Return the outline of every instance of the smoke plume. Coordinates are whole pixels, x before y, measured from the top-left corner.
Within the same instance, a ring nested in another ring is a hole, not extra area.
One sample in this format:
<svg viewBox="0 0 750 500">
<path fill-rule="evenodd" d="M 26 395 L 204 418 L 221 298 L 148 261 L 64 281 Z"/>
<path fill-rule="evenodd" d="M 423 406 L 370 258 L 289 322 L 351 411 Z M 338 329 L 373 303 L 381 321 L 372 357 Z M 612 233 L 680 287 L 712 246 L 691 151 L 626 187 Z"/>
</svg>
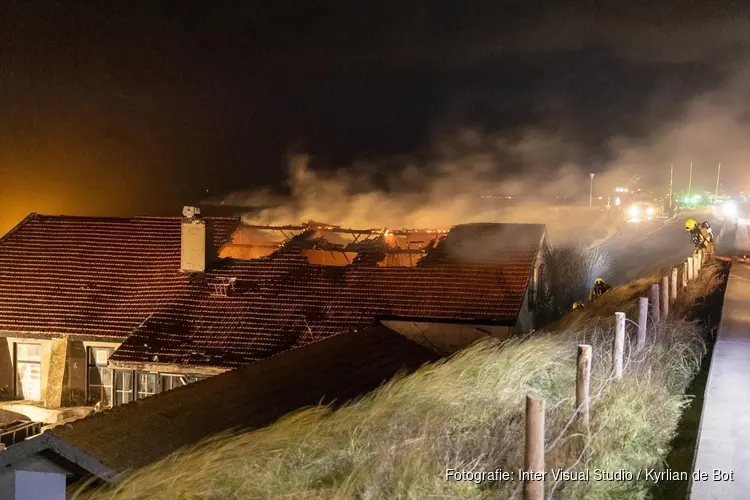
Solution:
<svg viewBox="0 0 750 500">
<path fill-rule="evenodd" d="M 636 174 L 641 175 L 656 196 L 666 195 L 669 187 L 670 165 L 674 165 L 673 188 L 675 192 L 687 187 L 690 161 L 693 165 L 692 192 L 714 191 L 718 162 L 722 163 L 722 186 L 736 191 L 748 181 L 745 166 L 750 155 L 750 147 L 745 139 L 749 134 L 750 107 L 747 102 L 748 70 L 733 71 L 713 88 L 687 103 L 666 122 L 655 119 L 651 110 L 643 109 L 642 118 L 652 120 L 651 132 L 636 138 L 623 135 L 610 138 L 600 159 L 594 161 L 584 146 L 571 140 L 563 132 L 529 127 L 520 132 L 489 132 L 469 127 L 435 137 L 425 156 L 360 162 L 331 170 L 318 168 L 313 157 L 303 154 L 291 155 L 288 165 L 288 196 L 279 196 L 263 190 L 231 194 L 224 203 L 249 207 L 246 222 L 257 224 L 288 224 L 314 220 L 348 227 L 447 228 L 455 224 L 484 221 L 541 222 L 560 230 L 603 224 L 595 213 L 587 211 L 591 184 L 589 174 L 594 171 L 594 197 L 606 200 L 616 186 L 624 184 Z M 581 211 L 561 220 L 558 207 L 573 204 Z M 523 204 L 512 206 L 503 200 L 523 199 Z"/>
<path fill-rule="evenodd" d="M 452 136 L 440 138 L 436 143 L 430 159 L 420 163 L 413 159 L 402 159 L 400 167 L 383 172 L 376 163 L 361 163 L 333 170 L 311 169 L 311 157 L 303 154 L 293 155 L 290 160 L 288 180 L 289 196 L 277 197 L 266 191 L 232 194 L 224 201 L 228 204 L 262 208 L 245 218 L 255 224 L 286 224 L 312 220 L 333 223 L 348 227 L 425 227 L 442 228 L 461 223 L 495 220 L 514 211 L 514 217 L 522 222 L 544 222 L 546 207 L 566 203 L 588 203 L 590 183 L 589 173 L 581 165 L 576 148 L 552 136 L 539 132 L 530 132 L 520 139 L 512 140 L 496 134 L 486 134 L 470 129 L 465 129 Z M 626 179 L 628 175 L 607 172 L 595 180 L 604 184 Z M 507 200 L 520 198 L 527 201 L 522 208 L 509 208 Z M 536 200 L 537 210 L 532 210 L 529 200 Z"/>
</svg>

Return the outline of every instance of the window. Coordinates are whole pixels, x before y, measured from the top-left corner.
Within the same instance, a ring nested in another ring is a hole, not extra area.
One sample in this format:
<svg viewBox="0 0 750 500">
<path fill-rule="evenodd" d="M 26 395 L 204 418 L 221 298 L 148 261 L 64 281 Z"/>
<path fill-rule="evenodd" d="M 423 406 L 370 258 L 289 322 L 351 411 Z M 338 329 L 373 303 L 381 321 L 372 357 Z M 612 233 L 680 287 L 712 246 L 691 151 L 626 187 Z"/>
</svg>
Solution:
<svg viewBox="0 0 750 500">
<path fill-rule="evenodd" d="M 164 374 L 145 372 L 141 372 L 126 370 L 111 370 L 111 375 L 113 383 L 114 394 L 113 405 L 122 405 L 137 399 L 141 399 L 197 381 L 207 377 L 188 375 Z"/>
<path fill-rule="evenodd" d="M 138 372 L 137 397 L 139 399 L 154 395 L 158 392 L 158 373 Z"/>
<path fill-rule="evenodd" d="M 41 401 L 41 344 L 35 344 L 15 343 L 15 350 L 16 397 L 20 399 L 37 401 Z"/>
<path fill-rule="evenodd" d="M 95 404 L 100 401 L 106 406 L 112 406 L 112 397 L 113 384 L 112 370 L 107 366 L 107 362 L 114 349 L 111 348 L 89 347 L 87 355 L 88 362 L 87 371 L 87 391 L 89 404 Z"/>
<path fill-rule="evenodd" d="M 122 405 L 128 403 L 133 400 L 133 371 L 115 370 L 114 372 L 115 392 L 114 405 Z"/>
<path fill-rule="evenodd" d="M 161 390 L 165 391 L 186 385 L 188 382 L 187 377 L 183 375 L 161 375 Z"/>
</svg>

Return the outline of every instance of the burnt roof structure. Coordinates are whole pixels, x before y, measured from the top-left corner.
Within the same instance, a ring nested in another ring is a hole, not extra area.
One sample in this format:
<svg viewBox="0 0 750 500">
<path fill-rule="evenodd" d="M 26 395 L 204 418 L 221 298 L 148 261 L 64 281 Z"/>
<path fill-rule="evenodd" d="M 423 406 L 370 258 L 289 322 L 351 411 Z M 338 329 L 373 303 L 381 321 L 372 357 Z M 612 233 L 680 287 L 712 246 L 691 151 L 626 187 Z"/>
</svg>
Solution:
<svg viewBox="0 0 750 500">
<path fill-rule="evenodd" d="M 191 282 L 186 293 L 145 321 L 112 355 L 110 362 L 114 367 L 160 365 L 208 367 L 227 369 L 254 362 L 282 351 L 345 332 L 369 327 L 384 319 L 499 325 L 515 326 L 529 283 L 531 272 L 545 236 L 544 225 L 482 225 L 457 226 L 413 267 L 387 267 L 377 265 L 383 256 L 376 245 L 358 254 L 351 264 L 344 266 L 327 266 L 311 264 L 304 253 L 306 246 L 297 244 L 297 240 L 305 241 L 304 235 L 299 235 L 268 257 L 247 261 L 231 260 Z M 235 290 L 226 296 L 217 297 L 212 291 L 211 280 L 235 277 Z M 471 254 L 472 239 L 476 234 L 480 246 L 474 249 L 481 257 Z"/>
<path fill-rule="evenodd" d="M 207 218 L 208 254 L 215 257 L 204 272 L 180 272 L 181 217 L 116 218 L 31 215 L 0 240 L 0 334 L 110 338 L 124 342 L 109 359 L 112 367 L 130 368 L 157 365 L 157 371 L 191 367 L 218 373 L 345 332 L 365 329 L 387 319 L 514 326 L 523 303 L 532 269 L 545 238 L 545 226 L 535 224 L 470 224 L 453 227 L 450 232 L 430 231 L 351 230 L 316 223 L 284 227 L 248 227 L 235 218 Z M 238 234 L 248 230 L 284 232 L 282 242 L 265 257 L 248 259 L 232 258 L 227 249 L 237 244 Z M 333 265 L 320 265 L 311 256 L 311 251 L 345 255 Z M 390 254 L 400 256 L 396 265 L 387 265 Z M 351 242 L 330 241 L 350 234 Z"/>
</svg>

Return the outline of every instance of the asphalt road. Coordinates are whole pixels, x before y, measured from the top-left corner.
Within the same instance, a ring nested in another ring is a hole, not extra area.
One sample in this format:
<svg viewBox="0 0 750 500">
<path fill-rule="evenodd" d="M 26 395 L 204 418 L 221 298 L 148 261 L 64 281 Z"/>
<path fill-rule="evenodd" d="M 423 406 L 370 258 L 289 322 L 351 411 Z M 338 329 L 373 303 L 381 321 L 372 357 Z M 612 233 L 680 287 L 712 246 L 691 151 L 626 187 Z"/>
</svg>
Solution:
<svg viewBox="0 0 750 500">
<path fill-rule="evenodd" d="M 684 227 L 685 220 L 690 217 L 700 220 L 708 220 L 712 227 L 714 234 L 718 235 L 723 221 L 714 218 L 710 212 L 683 213 L 672 219 L 659 219 L 624 228 L 621 232 L 603 244 L 599 248 L 607 252 L 610 260 L 610 271 L 603 276 L 612 285 L 620 285 L 647 274 L 652 270 L 678 263 L 693 253 L 694 248 Z"/>
</svg>

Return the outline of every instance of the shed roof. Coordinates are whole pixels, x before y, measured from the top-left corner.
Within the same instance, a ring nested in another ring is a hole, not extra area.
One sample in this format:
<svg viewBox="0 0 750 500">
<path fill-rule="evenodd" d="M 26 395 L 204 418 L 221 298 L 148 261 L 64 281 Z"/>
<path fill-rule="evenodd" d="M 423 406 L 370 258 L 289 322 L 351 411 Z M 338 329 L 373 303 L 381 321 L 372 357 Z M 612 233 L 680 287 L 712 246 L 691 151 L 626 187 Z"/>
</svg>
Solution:
<svg viewBox="0 0 750 500">
<path fill-rule="evenodd" d="M 439 359 L 438 355 L 383 326 L 378 326 L 361 332 L 344 334 L 274 356 L 263 361 L 97 414 L 48 430 L 55 438 L 116 472 L 141 467 L 157 460 L 184 446 L 192 444 L 210 435 L 234 429 L 261 427 L 298 408 L 334 400 L 342 402 L 372 390 L 402 370 L 410 370 Z"/>
</svg>

